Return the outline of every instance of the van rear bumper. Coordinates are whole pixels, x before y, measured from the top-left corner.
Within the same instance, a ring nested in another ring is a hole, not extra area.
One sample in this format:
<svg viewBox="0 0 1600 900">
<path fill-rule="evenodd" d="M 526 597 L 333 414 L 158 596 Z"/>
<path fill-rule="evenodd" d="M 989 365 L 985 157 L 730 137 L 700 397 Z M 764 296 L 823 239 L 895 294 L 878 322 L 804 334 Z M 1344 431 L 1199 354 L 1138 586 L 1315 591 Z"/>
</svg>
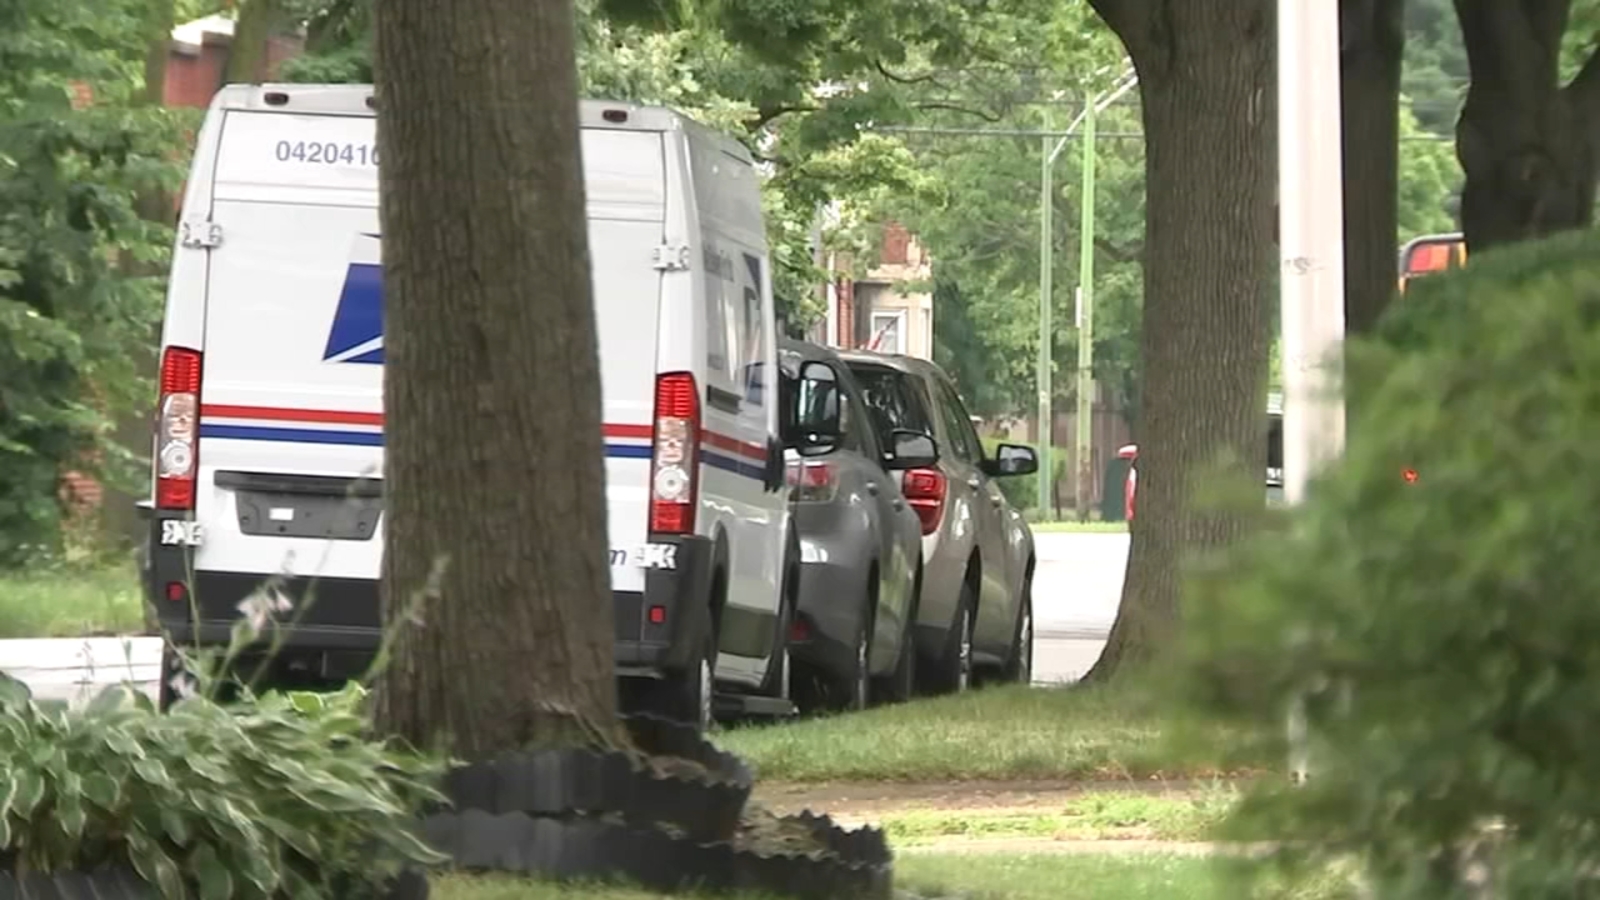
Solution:
<svg viewBox="0 0 1600 900">
<path fill-rule="evenodd" d="M 269 585 L 294 604 L 294 611 L 278 614 L 276 624 L 269 622 L 260 643 L 279 640 L 280 654 L 287 657 L 315 656 L 314 667 L 331 677 L 352 678 L 362 674 L 380 646 L 382 634 L 379 583 L 376 579 L 283 577 L 254 573 L 195 571 L 187 548 L 161 544 L 161 517 L 154 515 L 142 579 L 146 599 L 157 614 L 160 627 L 176 643 L 189 646 L 226 646 L 246 601 Z M 687 668 L 707 626 L 713 556 L 711 540 L 695 536 L 657 539 L 653 543 L 676 546 L 672 568 L 647 569 L 644 592 L 614 592 L 615 660 L 621 675 L 658 675 Z M 183 585 L 187 596 L 169 600 L 168 584 Z M 651 622 L 651 608 L 661 606 L 660 623 Z"/>
<path fill-rule="evenodd" d="M 621 675 L 654 675 L 683 671 L 690 666 L 710 624 L 710 600 L 714 551 L 713 541 L 702 536 L 655 538 L 652 543 L 676 546 L 673 567 L 646 569 L 644 592 L 614 592 L 616 647 L 616 664 Z M 658 610 L 653 621 L 651 610 Z"/>
</svg>

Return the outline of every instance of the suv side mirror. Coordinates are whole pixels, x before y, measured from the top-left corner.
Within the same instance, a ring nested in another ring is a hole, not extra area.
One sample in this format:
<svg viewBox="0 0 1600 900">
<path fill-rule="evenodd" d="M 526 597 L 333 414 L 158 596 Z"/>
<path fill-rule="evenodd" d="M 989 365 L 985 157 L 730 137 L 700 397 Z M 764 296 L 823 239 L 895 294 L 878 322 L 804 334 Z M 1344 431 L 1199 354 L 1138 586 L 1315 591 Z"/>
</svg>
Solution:
<svg viewBox="0 0 1600 900">
<path fill-rule="evenodd" d="M 843 399 L 837 376 L 832 367 L 824 363 L 813 360 L 800 364 L 793 386 L 792 420 L 787 431 L 785 444 L 805 455 L 815 455 L 829 452 L 837 446 L 842 437 L 841 404 Z"/>
<path fill-rule="evenodd" d="M 981 467 L 985 473 L 993 477 L 1014 476 L 1033 474 L 1038 471 L 1038 459 L 1036 451 L 1029 447 L 1013 444 L 1001 444 L 997 446 L 995 458 L 983 460 Z"/>
<path fill-rule="evenodd" d="M 892 471 L 934 466 L 939 460 L 939 453 L 935 439 L 925 433 L 901 429 L 896 429 L 891 434 L 892 449 L 885 453 L 885 468 Z"/>
</svg>

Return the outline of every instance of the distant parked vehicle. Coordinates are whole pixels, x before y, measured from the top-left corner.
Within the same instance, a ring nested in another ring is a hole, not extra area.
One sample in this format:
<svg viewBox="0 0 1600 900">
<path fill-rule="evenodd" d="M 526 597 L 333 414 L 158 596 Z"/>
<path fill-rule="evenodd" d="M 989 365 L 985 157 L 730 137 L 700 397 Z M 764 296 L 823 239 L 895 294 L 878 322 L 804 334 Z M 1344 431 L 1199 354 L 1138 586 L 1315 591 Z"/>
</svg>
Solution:
<svg viewBox="0 0 1600 900">
<path fill-rule="evenodd" d="M 794 697 L 804 713 L 824 707 L 860 709 L 877 700 L 900 702 L 913 694 L 916 657 L 912 631 L 923 568 L 920 519 L 902 494 L 894 471 L 931 465 L 938 461 L 934 439 L 922 433 L 893 435 L 893 446 L 881 442 L 857 383 L 833 350 L 807 343 L 787 339 L 779 342 L 780 378 L 787 426 L 784 439 L 801 560 L 797 613 L 789 634 Z"/>
<path fill-rule="evenodd" d="M 912 357 L 849 350 L 840 354 L 860 384 L 882 440 L 893 434 L 926 434 L 935 438 L 939 452 L 936 463 L 901 471 L 901 490 L 921 520 L 925 571 L 917 620 L 918 684 L 925 693 L 961 692 L 971 686 L 975 673 L 1023 683 L 1031 682 L 1033 633 L 1031 586 L 1035 565 L 1033 536 L 1021 513 L 1009 505 L 996 479 L 1037 472 L 1037 455 L 1029 446 L 1000 444 L 994 458 L 987 457 L 968 412 L 948 376 L 932 362 Z"/>
<path fill-rule="evenodd" d="M 1268 396 L 1268 448 L 1265 481 L 1267 502 L 1269 506 L 1281 505 L 1284 501 L 1282 420 L 1283 412 L 1282 393 L 1274 392 Z M 1135 514 L 1139 451 L 1137 444 L 1128 444 L 1119 449 L 1118 456 L 1130 461 L 1124 489 L 1125 517 L 1128 522 L 1132 522 Z"/>
</svg>

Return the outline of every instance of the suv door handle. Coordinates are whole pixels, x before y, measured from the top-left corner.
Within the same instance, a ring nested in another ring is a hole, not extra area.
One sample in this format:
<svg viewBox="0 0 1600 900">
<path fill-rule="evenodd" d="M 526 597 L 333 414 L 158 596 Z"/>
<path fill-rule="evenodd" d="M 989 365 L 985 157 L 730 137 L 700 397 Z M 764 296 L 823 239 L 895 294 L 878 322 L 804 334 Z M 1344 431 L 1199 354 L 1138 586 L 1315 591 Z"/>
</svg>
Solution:
<svg viewBox="0 0 1600 900">
<path fill-rule="evenodd" d="M 971 475 L 966 481 L 966 485 L 972 490 L 977 491 L 981 489 L 982 485 L 981 479 L 976 475 Z"/>
<path fill-rule="evenodd" d="M 893 509 L 897 511 L 903 511 L 906 507 L 906 501 L 901 498 L 897 497 L 893 499 L 891 504 Z"/>
<path fill-rule="evenodd" d="M 868 493 L 874 496 L 879 495 L 880 491 L 879 484 L 875 481 L 869 481 L 864 485 Z"/>
</svg>

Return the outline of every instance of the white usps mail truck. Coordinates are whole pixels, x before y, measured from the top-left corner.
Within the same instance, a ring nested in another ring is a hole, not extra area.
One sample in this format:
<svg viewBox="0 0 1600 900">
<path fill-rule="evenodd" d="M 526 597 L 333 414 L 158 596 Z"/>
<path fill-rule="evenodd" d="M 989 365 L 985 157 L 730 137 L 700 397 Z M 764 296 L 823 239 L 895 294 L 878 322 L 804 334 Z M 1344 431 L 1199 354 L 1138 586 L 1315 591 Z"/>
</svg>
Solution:
<svg viewBox="0 0 1600 900">
<path fill-rule="evenodd" d="M 379 642 L 379 579 L 384 541 L 383 277 L 374 110 L 370 85 L 228 85 L 215 96 L 201 127 L 183 201 L 162 333 L 145 581 L 162 627 L 178 645 L 224 644 L 248 597 L 265 598 L 283 646 L 265 669 L 268 684 L 344 680 L 364 672 Z M 717 700 L 754 711 L 786 709 L 787 642 L 798 564 L 778 421 L 775 318 L 757 172 L 743 146 L 666 109 L 587 101 L 581 105 L 581 140 L 602 374 L 606 487 L 618 673 L 648 708 L 704 723 Z"/>
</svg>

